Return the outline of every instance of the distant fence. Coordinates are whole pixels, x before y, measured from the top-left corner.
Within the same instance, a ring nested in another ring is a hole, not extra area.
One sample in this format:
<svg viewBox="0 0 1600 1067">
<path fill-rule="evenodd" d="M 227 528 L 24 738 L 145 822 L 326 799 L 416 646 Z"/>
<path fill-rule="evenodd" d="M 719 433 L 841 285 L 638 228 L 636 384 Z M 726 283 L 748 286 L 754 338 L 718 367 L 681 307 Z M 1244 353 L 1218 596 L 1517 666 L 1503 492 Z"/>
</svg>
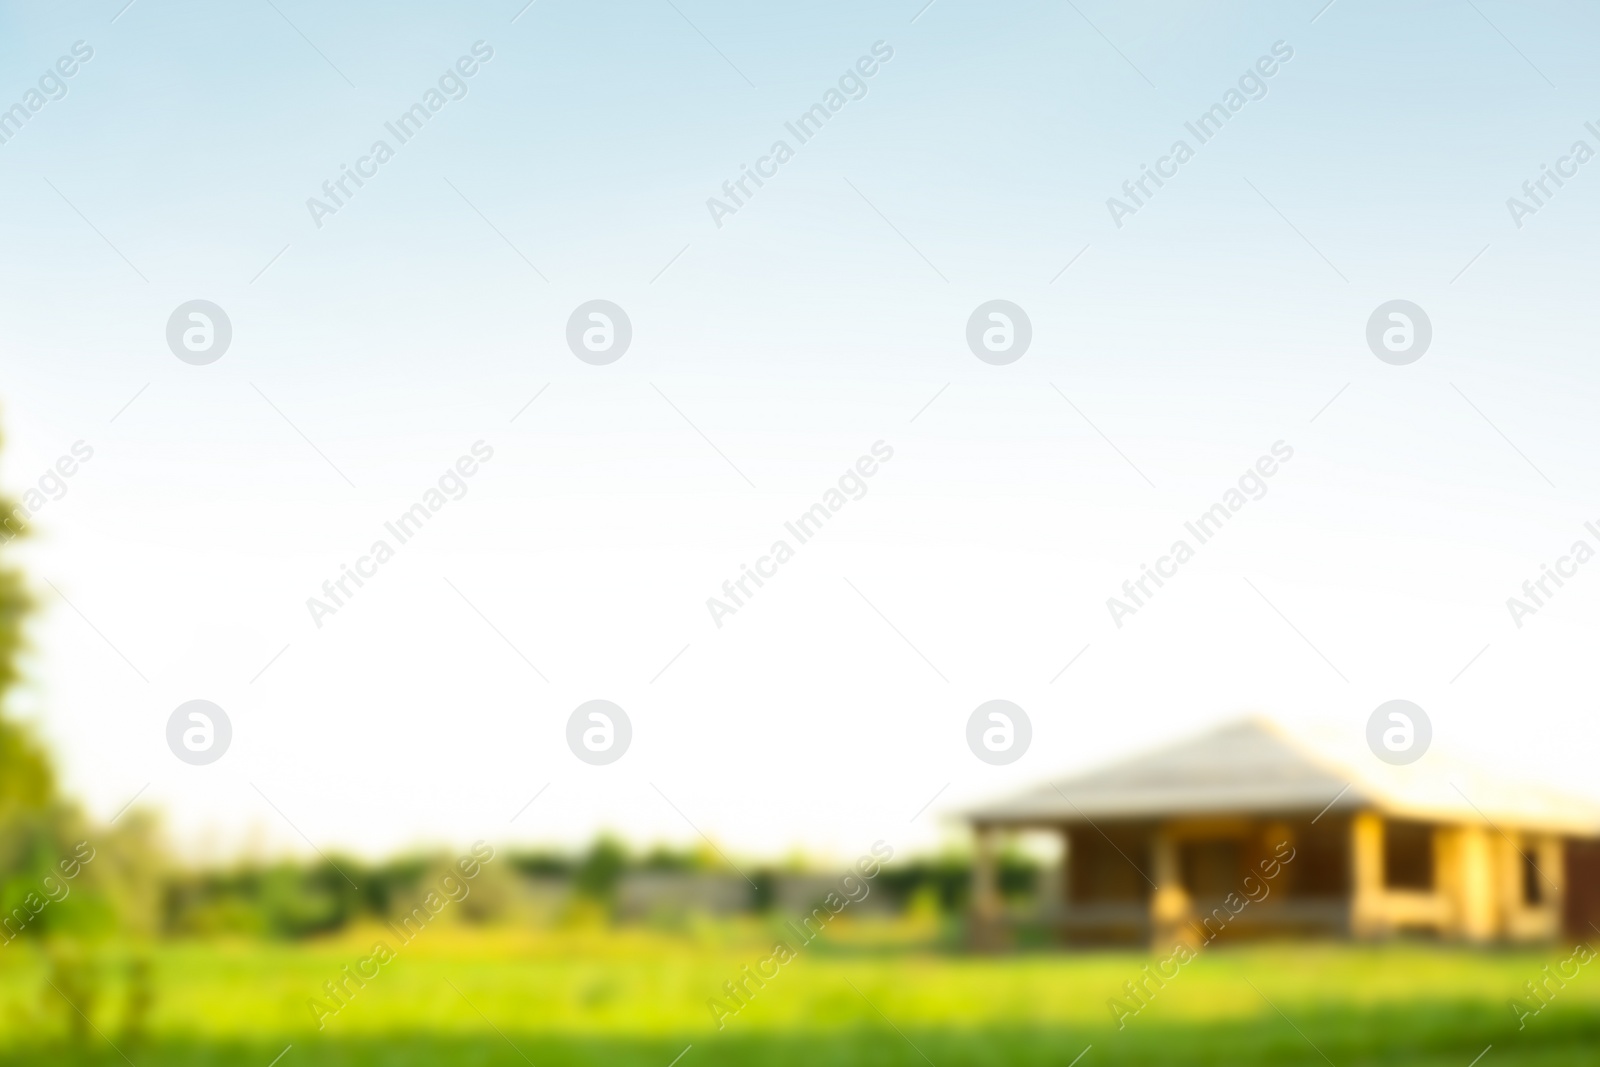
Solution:
<svg viewBox="0 0 1600 1067">
<path fill-rule="evenodd" d="M 661 914 L 695 912 L 718 916 L 730 915 L 750 910 L 754 905 L 754 887 L 739 875 L 714 872 L 666 872 L 643 871 L 625 873 L 618 882 L 615 901 L 616 914 L 622 919 L 642 919 Z"/>
</svg>

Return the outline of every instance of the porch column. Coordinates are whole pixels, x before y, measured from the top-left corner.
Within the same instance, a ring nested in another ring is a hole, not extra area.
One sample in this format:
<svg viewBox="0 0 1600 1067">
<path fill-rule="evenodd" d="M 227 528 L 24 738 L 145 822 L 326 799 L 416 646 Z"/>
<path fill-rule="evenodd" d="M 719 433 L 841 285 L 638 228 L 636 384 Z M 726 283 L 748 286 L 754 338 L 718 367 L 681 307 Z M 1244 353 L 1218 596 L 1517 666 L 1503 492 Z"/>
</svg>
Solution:
<svg viewBox="0 0 1600 1067">
<path fill-rule="evenodd" d="M 1170 951 L 1177 940 L 1194 941 L 1193 936 L 1184 936 L 1184 922 L 1190 910 L 1190 900 L 1183 886 L 1177 845 L 1165 829 L 1157 829 L 1151 840 L 1152 879 L 1156 887 L 1150 895 L 1149 931 L 1152 950 Z"/>
<path fill-rule="evenodd" d="M 1000 842 L 1000 829 L 994 825 L 980 824 L 975 826 L 976 844 L 974 859 L 972 894 L 973 940 L 978 947 L 997 947 L 1000 939 L 1000 921 L 1002 909 L 998 883 L 997 864 Z"/>
<path fill-rule="evenodd" d="M 1358 938 L 1371 938 L 1385 934 L 1384 897 L 1384 828 L 1382 819 L 1377 813 L 1368 811 L 1357 814 L 1350 823 L 1351 873 L 1351 894 L 1349 902 L 1349 927 L 1351 935 Z"/>
<path fill-rule="evenodd" d="M 1058 928 L 1064 928 L 1069 919 L 1073 892 L 1072 887 L 1073 861 L 1072 848 L 1072 835 L 1070 829 L 1064 826 L 1059 831 L 1061 842 L 1061 855 L 1056 899 L 1051 902 L 1053 920 L 1058 924 Z"/>
</svg>

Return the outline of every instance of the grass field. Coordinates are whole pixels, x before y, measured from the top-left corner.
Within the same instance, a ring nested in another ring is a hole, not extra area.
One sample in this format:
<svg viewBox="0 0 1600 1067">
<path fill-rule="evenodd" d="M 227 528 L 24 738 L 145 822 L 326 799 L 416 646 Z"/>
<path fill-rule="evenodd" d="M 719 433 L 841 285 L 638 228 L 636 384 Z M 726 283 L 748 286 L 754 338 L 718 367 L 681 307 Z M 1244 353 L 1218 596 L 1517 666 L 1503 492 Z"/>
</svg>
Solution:
<svg viewBox="0 0 1600 1067">
<path fill-rule="evenodd" d="M 308 944 L 195 942 L 161 945 L 152 952 L 154 1000 L 145 1034 L 129 1034 L 120 1016 L 123 990 L 109 985 L 89 1011 L 95 1027 L 78 1046 L 66 1038 L 67 1003 L 49 986 L 43 957 L 19 944 L 0 949 L 1 1064 L 75 1063 L 267 1066 L 287 1048 L 278 1066 L 599 1064 L 656 1067 L 749 1064 L 1053 1065 L 1064 1067 L 1087 1048 L 1080 1066 L 1214 1064 L 1468 1066 L 1491 1044 L 1479 1066 L 1600 1064 L 1600 962 L 1582 970 L 1521 1031 L 1507 1001 L 1571 950 L 1483 952 L 1438 947 L 1309 945 L 1206 949 L 1118 1030 L 1106 1004 L 1152 957 L 1132 952 L 974 956 L 927 950 L 888 930 L 839 926 L 788 962 L 720 1032 L 705 1002 L 728 980 L 769 953 L 771 937 L 758 927 L 712 927 L 689 933 L 429 930 L 405 947 L 319 1031 L 307 1001 L 345 965 L 367 956 L 378 931 Z"/>
</svg>

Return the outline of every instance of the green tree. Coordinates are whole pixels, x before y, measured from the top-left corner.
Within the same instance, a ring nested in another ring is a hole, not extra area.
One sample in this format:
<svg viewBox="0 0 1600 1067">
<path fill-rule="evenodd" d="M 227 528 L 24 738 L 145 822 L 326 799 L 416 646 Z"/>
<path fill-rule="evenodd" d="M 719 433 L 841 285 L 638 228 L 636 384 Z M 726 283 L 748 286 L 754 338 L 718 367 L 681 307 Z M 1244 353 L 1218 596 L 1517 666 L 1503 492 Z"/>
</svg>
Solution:
<svg viewBox="0 0 1600 1067">
<path fill-rule="evenodd" d="M 25 639 L 24 625 L 33 605 L 20 572 L 9 564 L 8 554 L 0 551 L 0 819 L 13 811 L 44 808 L 56 799 L 56 781 L 53 768 L 45 752 L 28 731 L 9 716 L 7 698 L 20 679 L 20 661 Z M 12 500 L 0 495 L 0 550 L 10 547 L 25 531 L 25 521 L 14 518 L 21 511 Z"/>
<path fill-rule="evenodd" d="M 616 889 L 628 862 L 627 851 L 620 841 L 610 835 L 602 834 L 582 858 L 575 873 L 576 888 L 582 894 L 594 900 L 609 903 L 614 899 Z"/>
<path fill-rule="evenodd" d="M 0 591 L 0 928 L 14 910 L 55 862 L 54 824 L 59 811 L 56 776 L 50 759 L 31 731 L 11 716 L 8 697 L 20 679 L 20 662 L 25 642 L 24 626 L 33 605 L 20 572 L 10 564 L 8 549 L 26 532 L 26 521 L 13 501 L 0 496 Z M 10 940 L 5 929 L 0 929 L 0 940 Z"/>
<path fill-rule="evenodd" d="M 85 1042 L 115 954 L 108 950 L 113 937 L 137 942 L 154 931 L 159 897 L 160 852 L 154 822 L 140 811 L 128 812 L 115 827 L 94 827 L 77 806 L 61 794 L 53 762 L 32 730 L 16 718 L 9 699 L 21 680 L 28 624 L 35 606 L 21 571 L 11 562 L 15 544 L 27 531 L 27 512 L 0 496 L 0 966 L 28 966 L 18 942 L 42 942 L 47 982 L 40 997 L 46 1029 L 65 1030 L 76 1040 Z M 137 1037 L 152 1000 L 150 971 L 136 942 L 128 964 L 120 1015 L 125 1032 Z"/>
</svg>

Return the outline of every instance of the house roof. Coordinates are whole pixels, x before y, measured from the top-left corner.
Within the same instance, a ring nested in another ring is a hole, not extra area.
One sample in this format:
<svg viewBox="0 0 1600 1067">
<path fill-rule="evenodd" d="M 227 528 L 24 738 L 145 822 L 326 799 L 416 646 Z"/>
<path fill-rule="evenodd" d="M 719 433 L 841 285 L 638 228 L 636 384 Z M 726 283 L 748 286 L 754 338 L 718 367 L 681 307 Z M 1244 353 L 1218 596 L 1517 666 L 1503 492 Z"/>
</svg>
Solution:
<svg viewBox="0 0 1600 1067">
<path fill-rule="evenodd" d="M 1368 753 L 1362 739 L 1293 733 L 1268 719 L 1251 718 L 1078 775 L 1045 782 L 1014 795 L 964 810 L 963 817 L 977 823 L 1054 823 L 1181 816 L 1260 814 L 1302 815 L 1375 809 L 1394 816 L 1448 822 L 1490 823 L 1500 827 L 1600 836 L 1600 806 L 1534 785 L 1513 783 L 1434 748 L 1411 766 L 1394 767 Z"/>
</svg>

